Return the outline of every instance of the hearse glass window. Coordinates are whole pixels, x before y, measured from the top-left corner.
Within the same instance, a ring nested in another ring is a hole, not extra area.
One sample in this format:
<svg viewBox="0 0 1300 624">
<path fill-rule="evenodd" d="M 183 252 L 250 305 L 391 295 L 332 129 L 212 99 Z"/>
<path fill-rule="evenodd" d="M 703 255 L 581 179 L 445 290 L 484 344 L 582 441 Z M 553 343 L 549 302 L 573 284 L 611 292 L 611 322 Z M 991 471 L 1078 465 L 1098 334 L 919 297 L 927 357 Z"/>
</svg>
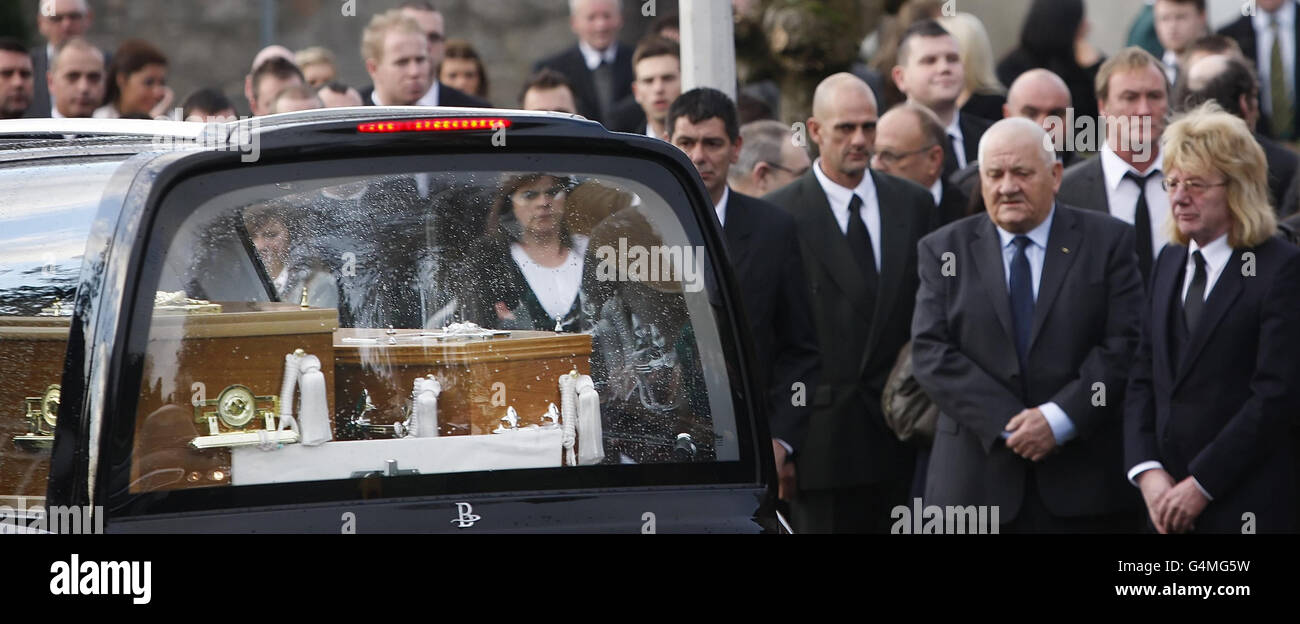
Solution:
<svg viewBox="0 0 1300 624">
<path fill-rule="evenodd" d="M 100 195 L 121 160 L 61 163 L 33 166 L 27 163 L 0 167 L 0 505 L 19 510 L 43 507 L 52 445 L 60 398 L 60 384 L 64 366 L 73 304 L 89 233 L 99 207 Z"/>
<path fill-rule="evenodd" d="M 130 477 L 131 492 L 360 478 L 382 473 L 400 475 L 624 464 L 739 461 L 736 427 L 718 329 L 705 287 L 703 250 L 690 245 L 677 215 L 657 192 L 634 180 L 568 171 L 459 171 L 438 173 L 321 179 L 239 189 L 204 202 L 182 221 L 164 257 L 146 350 Z"/>
</svg>

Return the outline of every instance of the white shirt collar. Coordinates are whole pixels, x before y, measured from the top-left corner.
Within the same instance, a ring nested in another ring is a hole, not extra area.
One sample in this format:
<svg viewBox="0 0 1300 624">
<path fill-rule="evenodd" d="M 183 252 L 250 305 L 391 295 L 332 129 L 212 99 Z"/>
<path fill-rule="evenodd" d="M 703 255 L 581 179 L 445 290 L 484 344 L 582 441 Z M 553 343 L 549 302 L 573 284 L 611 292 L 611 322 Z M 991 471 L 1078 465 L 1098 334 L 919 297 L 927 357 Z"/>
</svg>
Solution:
<svg viewBox="0 0 1300 624">
<path fill-rule="evenodd" d="M 1291 31 L 1292 26 L 1295 22 L 1296 17 L 1294 0 L 1286 0 L 1274 14 L 1277 17 L 1280 31 L 1287 32 Z M 1270 19 L 1269 13 L 1263 10 L 1257 10 L 1252 20 L 1254 27 L 1257 31 L 1268 31 Z"/>
<path fill-rule="evenodd" d="M 951 137 L 955 137 L 958 142 L 964 142 L 964 136 L 960 128 L 960 112 L 958 111 L 954 113 L 952 123 L 945 129 L 945 133 Z"/>
<path fill-rule="evenodd" d="M 653 123 L 647 118 L 645 136 L 652 138 L 659 139 L 660 137 L 656 134 L 654 130 Z"/>
<path fill-rule="evenodd" d="M 1232 255 L 1233 250 L 1228 244 L 1228 233 L 1225 233 L 1202 248 L 1193 240 L 1189 240 L 1187 262 L 1189 267 L 1194 267 L 1193 253 L 1200 250 L 1207 264 L 1207 273 L 1213 274 L 1225 266 Z"/>
<path fill-rule="evenodd" d="M 1048 215 L 1043 222 L 1027 233 L 1025 234 L 1031 241 L 1036 246 L 1046 249 L 1056 207 L 1055 202 Z M 1002 247 L 1006 247 L 1011 244 L 1014 239 L 1018 235 L 1005 230 L 1000 225 L 994 224 L 998 232 Z"/>
<path fill-rule="evenodd" d="M 608 63 L 614 63 L 617 55 L 617 49 L 618 43 L 616 41 L 603 51 L 598 51 L 580 39 L 578 45 L 580 51 L 589 70 L 594 71 L 600 64 L 602 60 Z"/>
<path fill-rule="evenodd" d="M 51 111 L 51 118 L 56 119 L 61 119 L 66 118 L 57 108 L 57 106 L 52 106 Z"/>
<path fill-rule="evenodd" d="M 1178 71 L 1177 60 L 1178 62 L 1177 54 L 1171 50 L 1166 50 L 1161 59 L 1165 70 L 1165 74 L 1172 84 L 1176 79 Z"/>
<path fill-rule="evenodd" d="M 729 187 L 724 186 L 724 192 L 719 202 L 715 206 L 715 212 L 717 213 L 718 219 L 720 224 L 725 226 L 726 211 L 727 209 L 729 197 Z"/>
<path fill-rule="evenodd" d="M 1122 182 L 1126 173 L 1131 171 L 1140 176 L 1144 176 L 1158 170 L 1163 173 L 1163 152 L 1157 152 L 1152 166 L 1147 169 L 1145 173 L 1140 173 L 1131 165 L 1122 159 L 1107 145 L 1103 145 L 1100 153 L 1101 163 L 1104 175 L 1104 183 L 1109 192 L 1117 189 Z"/>
<path fill-rule="evenodd" d="M 439 106 L 440 92 L 440 83 L 438 80 L 434 80 L 428 92 L 417 101 L 416 105 L 427 106 Z"/>
<path fill-rule="evenodd" d="M 842 204 L 847 206 L 854 194 L 858 195 L 865 206 L 876 194 L 876 189 L 869 169 L 864 171 L 862 180 L 856 188 L 851 189 L 840 185 L 831 180 L 822 170 L 820 157 L 813 163 L 813 169 L 816 177 L 823 190 L 832 204 Z"/>
<path fill-rule="evenodd" d="M 943 195 L 942 177 L 940 177 L 929 189 L 934 199 L 936 206 L 941 202 Z"/>
</svg>

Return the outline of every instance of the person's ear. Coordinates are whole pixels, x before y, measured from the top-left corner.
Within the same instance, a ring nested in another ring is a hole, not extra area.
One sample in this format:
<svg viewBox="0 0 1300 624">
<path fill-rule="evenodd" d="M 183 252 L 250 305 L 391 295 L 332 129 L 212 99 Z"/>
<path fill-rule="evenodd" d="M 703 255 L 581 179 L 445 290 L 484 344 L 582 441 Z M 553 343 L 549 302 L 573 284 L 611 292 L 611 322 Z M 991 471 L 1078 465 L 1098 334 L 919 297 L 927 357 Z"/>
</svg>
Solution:
<svg viewBox="0 0 1300 624">
<path fill-rule="evenodd" d="M 820 147 L 821 143 L 820 133 L 821 127 L 821 123 L 814 117 L 809 117 L 806 122 L 806 125 L 809 139 L 811 140 Z"/>
<path fill-rule="evenodd" d="M 738 136 L 737 136 L 732 143 L 732 150 L 729 161 L 733 165 L 738 162 L 738 158 L 742 148 L 743 138 Z"/>
<path fill-rule="evenodd" d="M 895 65 L 891 71 L 891 77 L 899 91 L 905 95 L 907 94 L 904 84 L 905 69 L 900 65 Z"/>
</svg>

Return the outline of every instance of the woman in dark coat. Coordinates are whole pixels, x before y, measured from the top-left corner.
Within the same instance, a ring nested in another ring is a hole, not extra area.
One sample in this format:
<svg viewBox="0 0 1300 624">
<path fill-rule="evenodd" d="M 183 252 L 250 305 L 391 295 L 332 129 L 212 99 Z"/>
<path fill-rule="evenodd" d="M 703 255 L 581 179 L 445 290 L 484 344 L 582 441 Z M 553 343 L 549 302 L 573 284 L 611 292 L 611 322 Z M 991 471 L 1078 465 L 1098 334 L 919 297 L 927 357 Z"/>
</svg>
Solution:
<svg viewBox="0 0 1300 624">
<path fill-rule="evenodd" d="M 489 328 L 576 332 L 580 330 L 580 293 L 587 237 L 570 233 L 564 219 L 567 194 L 575 186 L 571 178 L 541 173 L 510 176 L 505 179 L 486 227 L 487 234 L 475 242 L 466 259 L 461 309 L 463 318 Z"/>
<path fill-rule="evenodd" d="M 1022 30 L 1019 47 L 1011 52 L 998 64 L 997 75 L 1002 84 L 1010 86 L 1021 73 L 1036 68 L 1045 68 L 1060 76 L 1069 87 L 1076 117 L 1096 117 L 1098 113 L 1095 79 L 1104 58 L 1087 40 L 1088 25 L 1084 17 L 1084 0 L 1035 0 L 1027 16 Z"/>
</svg>

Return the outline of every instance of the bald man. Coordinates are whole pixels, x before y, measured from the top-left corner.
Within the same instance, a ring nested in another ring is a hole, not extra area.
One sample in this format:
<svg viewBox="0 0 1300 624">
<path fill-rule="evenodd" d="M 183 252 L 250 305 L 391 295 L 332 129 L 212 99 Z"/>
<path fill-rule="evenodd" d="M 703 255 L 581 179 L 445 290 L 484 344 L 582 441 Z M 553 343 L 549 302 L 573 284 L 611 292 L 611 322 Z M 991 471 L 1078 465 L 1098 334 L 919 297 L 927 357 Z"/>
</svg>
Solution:
<svg viewBox="0 0 1300 624">
<path fill-rule="evenodd" d="M 1073 104 L 1069 89 L 1063 79 L 1049 70 L 1038 68 L 1022 73 L 1008 89 L 1007 100 L 1003 107 L 1004 118 L 1024 118 L 1032 120 L 1052 135 L 1052 139 L 1060 148 L 1055 155 L 1065 168 L 1078 161 L 1078 155 L 1073 151 L 1064 150 L 1066 143 L 1063 132 L 1073 132 L 1073 128 L 1066 127 L 1067 113 Z M 971 195 L 979 178 L 978 161 L 951 175 L 949 181 L 967 195 Z"/>
<path fill-rule="evenodd" d="M 915 378 L 940 410 L 924 496 L 925 505 L 997 507 L 1000 532 L 1046 533 L 1139 531 L 1142 527 L 1141 506 L 1122 470 L 1122 397 L 1138 333 L 1143 289 L 1137 266 L 1133 227 L 1107 215 L 1058 203 L 1054 197 L 1062 181 L 1062 167 L 1045 141 L 1047 133 L 1030 119 L 1016 118 L 997 122 L 983 136 L 979 146 L 981 186 L 988 218 L 969 218 L 947 225 L 920 241 L 920 283 L 912 329 Z"/>
<path fill-rule="evenodd" d="M 37 23 L 39 31 L 46 42 L 44 46 L 35 46 L 31 52 L 34 91 L 31 104 L 24 116 L 36 118 L 51 117 L 55 106 L 49 89 L 47 75 L 57 50 L 69 40 L 86 36 L 93 23 L 94 12 L 86 0 L 26 0 L 36 6 Z M 101 54 L 105 59 L 105 67 L 111 58 L 101 50 Z"/>
<path fill-rule="evenodd" d="M 791 505 L 796 532 L 889 532 L 892 507 L 905 504 L 914 466 L 914 453 L 884 425 L 880 395 L 898 354 L 908 339 L 917 280 L 916 252 L 918 240 L 933 227 L 935 208 L 931 195 L 917 184 L 868 170 L 875 142 L 878 104 L 868 84 L 849 73 L 839 73 L 826 78 L 814 91 L 813 114 L 805 123 L 810 137 L 819 147 L 821 156 L 802 177 L 764 198 L 788 211 L 795 218 L 820 353 L 823 385 L 814 392 L 814 413 L 803 445 L 795 455 L 799 491 Z"/>
</svg>

